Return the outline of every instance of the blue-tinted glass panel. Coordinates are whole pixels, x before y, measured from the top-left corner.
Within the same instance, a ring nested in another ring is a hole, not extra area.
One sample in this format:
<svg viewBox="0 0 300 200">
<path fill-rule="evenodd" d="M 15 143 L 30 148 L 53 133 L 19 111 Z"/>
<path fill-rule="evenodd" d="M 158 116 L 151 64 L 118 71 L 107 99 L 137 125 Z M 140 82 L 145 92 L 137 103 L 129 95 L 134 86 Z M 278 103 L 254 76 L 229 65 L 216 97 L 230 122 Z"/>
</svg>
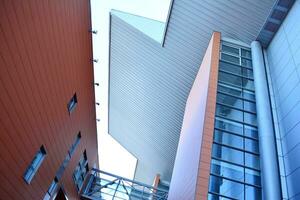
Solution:
<svg viewBox="0 0 300 200">
<path fill-rule="evenodd" d="M 222 51 L 225 52 L 238 56 L 239 56 L 239 50 L 240 49 L 236 48 L 226 45 L 223 44 L 222 47 Z"/>
<path fill-rule="evenodd" d="M 245 111 L 254 112 L 255 114 L 256 110 L 256 106 L 255 103 L 248 101 L 244 101 L 244 109 Z"/>
<path fill-rule="evenodd" d="M 238 134 L 243 135 L 243 125 L 239 123 L 228 120 L 218 117 L 216 117 L 215 120 L 215 127 L 220 129 L 224 130 Z"/>
<path fill-rule="evenodd" d="M 241 77 L 230 74 L 223 72 L 220 71 L 219 74 L 219 81 L 221 81 L 223 83 L 228 84 L 233 86 L 242 87 L 242 79 Z"/>
<path fill-rule="evenodd" d="M 242 98 L 243 96 L 242 89 L 235 87 L 224 84 L 223 83 L 219 83 L 218 86 L 218 91 L 223 92 L 227 94 L 230 94 L 235 96 L 240 97 Z"/>
<path fill-rule="evenodd" d="M 245 165 L 252 168 L 257 169 L 258 169 L 259 171 L 260 167 L 259 157 L 255 155 L 249 153 L 245 153 Z"/>
<path fill-rule="evenodd" d="M 245 182 L 250 184 L 259 186 L 261 185 L 261 181 L 260 172 L 253 170 L 249 169 L 245 169 Z"/>
<path fill-rule="evenodd" d="M 213 159 L 212 158 L 211 165 L 211 173 L 215 174 L 219 176 L 225 177 L 239 181 L 243 182 L 244 180 L 244 171 L 243 167 L 241 167 L 224 162 Z"/>
<path fill-rule="evenodd" d="M 253 79 L 254 78 L 253 75 L 253 71 L 249 69 L 245 68 L 243 68 L 242 71 L 243 76 L 249 78 Z"/>
<path fill-rule="evenodd" d="M 255 101 L 255 95 L 253 91 L 251 91 L 243 90 L 243 95 L 244 99 Z"/>
<path fill-rule="evenodd" d="M 242 75 L 242 68 L 239 66 L 225 62 L 223 62 L 221 61 L 219 65 L 219 69 L 227 72 L 239 75 Z"/>
<path fill-rule="evenodd" d="M 230 96 L 220 93 L 218 93 L 217 96 L 217 102 L 223 104 L 228 105 L 232 107 L 238 108 L 239 109 L 243 109 L 243 101 L 240 99 Z"/>
<path fill-rule="evenodd" d="M 244 122 L 252 125 L 257 126 L 257 119 L 255 114 L 248 113 L 244 112 Z"/>
<path fill-rule="evenodd" d="M 261 189 L 254 187 L 246 185 L 245 188 L 245 200 L 260 200 L 262 199 L 261 194 Z"/>
<path fill-rule="evenodd" d="M 219 177 L 217 177 L 213 175 L 211 175 L 210 178 L 209 187 L 209 191 L 212 192 L 216 193 L 229 197 L 237 199 L 243 199 L 244 197 L 244 188 L 243 184 L 242 184 L 235 182 Z"/>
<path fill-rule="evenodd" d="M 214 133 L 214 140 L 215 142 L 230 146 L 241 149 L 243 149 L 243 137 L 238 136 L 224 132 L 217 130 L 215 130 Z"/>
<path fill-rule="evenodd" d="M 245 150 L 256 153 L 260 153 L 259 152 L 258 142 L 255 140 L 250 139 L 246 138 L 245 139 Z"/>
<path fill-rule="evenodd" d="M 248 79 L 244 78 L 243 79 L 243 88 L 254 91 L 254 84 L 253 80 Z"/>
<path fill-rule="evenodd" d="M 221 55 L 221 59 L 225 61 L 232 62 L 230 63 L 238 64 L 239 66 L 240 62 L 240 58 L 235 56 L 227 55 L 229 54 L 222 53 Z"/>
<path fill-rule="evenodd" d="M 208 196 L 208 200 L 231 200 L 231 199 L 219 196 L 219 195 L 209 193 Z"/>
<path fill-rule="evenodd" d="M 245 135 L 246 136 L 254 138 L 256 138 L 257 140 L 258 136 L 258 132 L 257 128 L 245 125 L 244 127 L 244 131 Z"/>
<path fill-rule="evenodd" d="M 245 57 L 251 59 L 251 51 L 243 49 L 241 51 L 242 57 Z"/>
<path fill-rule="evenodd" d="M 212 155 L 213 157 L 226 161 L 239 164 L 242 165 L 244 164 L 244 159 L 243 152 L 230 148 L 216 144 L 213 144 Z"/>
<path fill-rule="evenodd" d="M 242 66 L 244 66 L 250 68 L 252 68 L 252 61 L 248 59 L 242 58 L 242 62 L 241 60 Z"/>
<path fill-rule="evenodd" d="M 217 105 L 216 108 L 216 114 L 219 116 L 226 117 L 224 118 L 240 121 L 242 122 L 243 120 L 243 112 L 226 106 L 222 105 Z"/>
</svg>

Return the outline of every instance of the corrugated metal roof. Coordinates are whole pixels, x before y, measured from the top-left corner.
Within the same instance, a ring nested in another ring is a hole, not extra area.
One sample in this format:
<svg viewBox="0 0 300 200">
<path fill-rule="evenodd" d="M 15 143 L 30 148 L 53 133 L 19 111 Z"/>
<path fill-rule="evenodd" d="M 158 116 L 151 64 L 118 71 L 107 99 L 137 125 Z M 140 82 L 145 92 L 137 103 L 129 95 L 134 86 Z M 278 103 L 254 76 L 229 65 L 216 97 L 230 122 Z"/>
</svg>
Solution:
<svg viewBox="0 0 300 200">
<path fill-rule="evenodd" d="M 109 133 L 126 148 L 137 157 L 138 161 L 135 178 L 146 183 L 151 184 L 156 173 L 160 173 L 163 180 L 170 181 L 172 173 L 186 101 L 189 92 L 199 67 L 213 31 L 220 31 L 223 37 L 239 40 L 248 44 L 256 38 L 272 8 L 275 0 L 250 0 L 246 1 L 234 0 L 191 0 L 187 1 L 181 0 L 175 0 L 169 20 L 164 46 L 152 39 L 114 15 L 111 18 L 110 64 L 109 115 Z"/>
</svg>

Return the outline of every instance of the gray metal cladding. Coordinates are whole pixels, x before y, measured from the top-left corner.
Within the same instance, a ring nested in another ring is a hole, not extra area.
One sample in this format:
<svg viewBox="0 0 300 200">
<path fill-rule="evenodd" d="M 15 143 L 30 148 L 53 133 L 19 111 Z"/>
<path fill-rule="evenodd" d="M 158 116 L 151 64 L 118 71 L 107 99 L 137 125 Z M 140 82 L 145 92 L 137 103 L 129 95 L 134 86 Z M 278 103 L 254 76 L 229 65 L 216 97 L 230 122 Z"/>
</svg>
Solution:
<svg viewBox="0 0 300 200">
<path fill-rule="evenodd" d="M 109 133 L 136 157 L 138 161 L 135 178 L 151 185 L 156 173 L 160 173 L 163 180 L 170 181 L 180 133 L 186 100 L 210 39 L 213 31 L 221 32 L 222 36 L 238 40 L 250 44 L 256 37 L 270 11 L 274 1 L 270 0 L 261 1 L 257 0 L 242 1 L 238 0 L 194 1 L 175 0 L 171 13 L 165 40 L 164 47 L 152 39 L 115 16 L 111 16 L 110 66 L 109 111 Z"/>
</svg>

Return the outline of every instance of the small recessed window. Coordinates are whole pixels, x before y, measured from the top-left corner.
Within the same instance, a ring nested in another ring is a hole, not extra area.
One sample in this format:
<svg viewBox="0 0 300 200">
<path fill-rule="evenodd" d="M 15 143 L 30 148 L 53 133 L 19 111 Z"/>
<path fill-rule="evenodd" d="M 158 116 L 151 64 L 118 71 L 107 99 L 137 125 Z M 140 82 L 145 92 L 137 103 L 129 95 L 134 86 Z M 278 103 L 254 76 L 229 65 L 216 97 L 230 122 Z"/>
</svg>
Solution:
<svg viewBox="0 0 300 200">
<path fill-rule="evenodd" d="M 73 173 L 73 179 L 78 191 L 80 191 L 81 188 L 83 184 L 85 178 L 89 170 L 87 158 L 86 151 L 84 151 L 84 152 L 79 161 L 79 162 L 76 167 Z"/>
<path fill-rule="evenodd" d="M 29 184 L 33 178 L 41 164 L 44 159 L 45 155 L 46 155 L 46 151 L 43 145 L 42 145 L 39 150 L 36 154 L 34 158 L 24 174 L 23 179 Z"/>
<path fill-rule="evenodd" d="M 74 110 L 77 104 L 77 97 L 76 93 L 75 93 L 69 102 L 67 106 L 69 114 Z"/>
<path fill-rule="evenodd" d="M 53 195 L 55 192 L 58 185 L 58 179 L 56 176 L 50 185 L 47 191 L 46 195 L 45 195 L 43 200 L 50 200 Z"/>
<path fill-rule="evenodd" d="M 75 142 L 73 143 L 69 151 L 70 158 L 73 154 L 74 154 L 75 150 L 79 144 L 80 142 L 81 137 L 81 133 L 80 131 L 77 135 Z"/>
</svg>

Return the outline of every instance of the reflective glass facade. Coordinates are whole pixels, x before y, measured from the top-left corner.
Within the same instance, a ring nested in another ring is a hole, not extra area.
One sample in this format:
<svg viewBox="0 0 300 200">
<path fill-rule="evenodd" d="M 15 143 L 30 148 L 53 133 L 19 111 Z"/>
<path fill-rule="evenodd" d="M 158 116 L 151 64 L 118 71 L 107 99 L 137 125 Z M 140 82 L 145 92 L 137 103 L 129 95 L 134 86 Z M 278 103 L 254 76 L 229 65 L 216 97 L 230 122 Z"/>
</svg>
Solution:
<svg viewBox="0 0 300 200">
<path fill-rule="evenodd" d="M 220 56 L 217 96 L 217 102 L 215 116 L 215 126 L 213 140 L 208 199 L 226 199 L 257 200 L 261 199 L 261 192 L 260 169 L 259 157 L 258 136 L 256 113 L 255 95 L 251 56 L 250 49 L 225 42 L 222 42 Z"/>
</svg>

